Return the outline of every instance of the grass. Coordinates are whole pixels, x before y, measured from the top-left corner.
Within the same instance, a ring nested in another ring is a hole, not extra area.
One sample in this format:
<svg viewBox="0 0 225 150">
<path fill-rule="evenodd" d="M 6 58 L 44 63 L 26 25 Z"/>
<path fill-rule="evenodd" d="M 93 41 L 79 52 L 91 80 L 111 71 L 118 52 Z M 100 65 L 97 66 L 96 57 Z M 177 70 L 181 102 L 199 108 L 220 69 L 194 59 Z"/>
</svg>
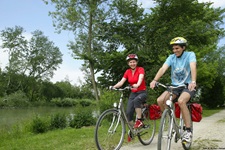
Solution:
<svg viewBox="0 0 225 150">
<path fill-rule="evenodd" d="M 4 139 L 0 144 L 0 149 L 3 150 L 22 150 L 20 149 L 27 150 L 41 150 L 45 149 L 52 150 L 68 150 L 75 149 L 79 150 L 80 149 L 91 150 L 95 150 L 96 148 L 94 142 L 94 128 L 93 126 L 91 127 L 84 127 L 80 129 L 67 128 L 63 130 L 56 130 L 41 134 L 33 134 L 29 133 L 25 134 L 18 138 L 12 138 Z"/>
<path fill-rule="evenodd" d="M 25 128 L 26 129 L 21 129 L 22 127 L 18 126 L 13 130 L 9 132 L 5 130 L 0 129 L 0 140 L 1 138 L 0 146 L 0 150 L 22 150 L 20 149 L 27 150 L 41 150 L 45 149 L 52 150 L 72 150 L 70 149 L 79 150 L 83 149 L 88 150 L 96 150 L 96 148 L 94 140 L 94 131 L 95 127 L 93 126 L 79 128 L 81 129 L 67 128 L 62 130 L 58 130 L 48 131 L 47 133 L 39 134 L 35 134 L 31 133 Z M 203 118 L 211 115 L 220 111 L 222 109 L 211 110 L 203 109 Z M 157 126 L 156 133 L 158 130 L 159 124 L 159 120 L 157 120 L 156 128 Z M 123 146 L 127 144 L 127 140 L 125 138 Z M 132 142 L 138 142 L 137 138 Z M 224 121 L 223 119 L 222 122 Z"/>
<path fill-rule="evenodd" d="M 203 114 L 202 112 L 203 117 L 207 117 L 219 112 L 223 109 L 220 108 L 216 109 L 204 109 L 203 107 Z"/>
</svg>

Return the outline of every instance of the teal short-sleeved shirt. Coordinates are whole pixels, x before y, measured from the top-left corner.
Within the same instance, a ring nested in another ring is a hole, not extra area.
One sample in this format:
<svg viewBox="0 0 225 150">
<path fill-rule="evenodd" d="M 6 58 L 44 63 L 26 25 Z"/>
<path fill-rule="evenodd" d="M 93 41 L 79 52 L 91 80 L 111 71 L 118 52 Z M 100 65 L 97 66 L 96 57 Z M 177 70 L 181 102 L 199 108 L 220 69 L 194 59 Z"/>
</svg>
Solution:
<svg viewBox="0 0 225 150">
<path fill-rule="evenodd" d="M 190 83 L 191 81 L 191 74 L 190 63 L 192 62 L 196 62 L 196 57 L 194 52 L 188 52 L 184 51 L 184 52 L 180 58 L 179 58 L 174 54 L 172 54 L 166 59 L 165 64 L 167 64 L 170 68 L 171 66 L 171 75 L 172 85 L 181 85 L 186 83 Z"/>
</svg>

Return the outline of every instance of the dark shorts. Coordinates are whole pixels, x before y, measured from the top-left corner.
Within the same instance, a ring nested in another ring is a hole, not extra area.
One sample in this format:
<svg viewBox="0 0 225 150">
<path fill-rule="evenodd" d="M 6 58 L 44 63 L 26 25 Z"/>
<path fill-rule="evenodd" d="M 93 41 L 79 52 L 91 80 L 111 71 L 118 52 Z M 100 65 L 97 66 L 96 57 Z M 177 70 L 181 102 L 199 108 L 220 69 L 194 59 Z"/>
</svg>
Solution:
<svg viewBox="0 0 225 150">
<path fill-rule="evenodd" d="M 185 88 L 179 88 L 181 89 L 177 89 L 173 90 L 173 94 L 177 95 L 175 96 L 179 96 L 182 94 L 180 93 L 186 92 L 190 94 L 191 98 L 193 98 L 196 93 L 196 90 L 190 91 L 189 89 Z"/>
</svg>

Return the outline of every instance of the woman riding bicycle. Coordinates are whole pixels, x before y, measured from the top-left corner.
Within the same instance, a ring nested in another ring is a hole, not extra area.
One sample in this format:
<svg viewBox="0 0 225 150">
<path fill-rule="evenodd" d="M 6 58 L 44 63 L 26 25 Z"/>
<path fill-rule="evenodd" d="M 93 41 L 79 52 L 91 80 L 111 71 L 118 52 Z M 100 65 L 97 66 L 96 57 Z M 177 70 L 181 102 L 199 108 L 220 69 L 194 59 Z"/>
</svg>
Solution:
<svg viewBox="0 0 225 150">
<path fill-rule="evenodd" d="M 177 85 L 177 86 L 185 84 L 188 84 L 188 88 L 180 90 L 174 90 L 173 93 L 173 99 L 177 98 L 178 96 L 178 103 L 181 109 L 181 110 L 185 125 L 185 129 L 186 129 L 182 136 L 182 141 L 190 142 L 192 137 L 191 124 L 191 119 L 189 113 L 189 111 L 186 104 L 190 99 L 190 98 L 194 96 L 196 92 L 195 87 L 196 89 L 196 80 L 197 76 L 196 61 L 196 57 L 194 52 L 186 52 L 187 40 L 182 37 L 176 37 L 170 41 L 170 46 L 171 44 L 172 48 L 174 54 L 172 54 L 168 57 L 163 65 L 158 71 L 153 80 L 150 84 L 150 88 L 154 89 L 156 83 L 169 67 L 171 67 L 171 77 L 172 85 Z M 165 91 L 157 98 L 157 102 L 161 109 L 161 111 L 163 111 L 165 107 L 165 102 L 169 97 L 169 92 Z"/>
<path fill-rule="evenodd" d="M 130 124 L 133 124 L 133 119 L 134 113 L 135 111 L 137 115 L 137 119 L 134 125 L 134 128 L 140 128 L 144 125 L 142 121 L 141 105 L 146 101 L 147 96 L 146 87 L 146 83 L 144 78 L 145 74 L 144 68 L 138 66 L 138 56 L 135 54 L 129 54 L 126 58 L 127 63 L 130 68 L 126 70 L 124 74 L 122 79 L 115 85 L 112 87 L 117 88 L 118 88 L 122 86 L 127 80 L 132 87 L 131 94 L 130 94 L 128 102 L 126 111 L 128 120 Z"/>
</svg>

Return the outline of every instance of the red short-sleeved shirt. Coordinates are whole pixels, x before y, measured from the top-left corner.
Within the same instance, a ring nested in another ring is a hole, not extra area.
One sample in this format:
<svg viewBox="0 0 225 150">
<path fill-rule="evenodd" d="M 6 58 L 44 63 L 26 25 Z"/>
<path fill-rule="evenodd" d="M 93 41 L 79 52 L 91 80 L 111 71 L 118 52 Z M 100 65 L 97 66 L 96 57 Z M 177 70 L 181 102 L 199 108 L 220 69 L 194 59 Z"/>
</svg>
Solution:
<svg viewBox="0 0 225 150">
<path fill-rule="evenodd" d="M 136 69 L 134 75 L 132 75 L 132 69 L 127 69 L 126 72 L 125 72 L 123 77 L 126 78 L 131 86 L 134 84 L 136 84 L 138 81 L 139 75 L 141 74 L 145 75 L 145 72 L 143 67 L 136 67 Z M 132 92 L 136 92 L 144 90 L 146 90 L 146 85 L 145 80 L 144 78 L 140 86 L 136 89 L 132 89 Z"/>
</svg>

